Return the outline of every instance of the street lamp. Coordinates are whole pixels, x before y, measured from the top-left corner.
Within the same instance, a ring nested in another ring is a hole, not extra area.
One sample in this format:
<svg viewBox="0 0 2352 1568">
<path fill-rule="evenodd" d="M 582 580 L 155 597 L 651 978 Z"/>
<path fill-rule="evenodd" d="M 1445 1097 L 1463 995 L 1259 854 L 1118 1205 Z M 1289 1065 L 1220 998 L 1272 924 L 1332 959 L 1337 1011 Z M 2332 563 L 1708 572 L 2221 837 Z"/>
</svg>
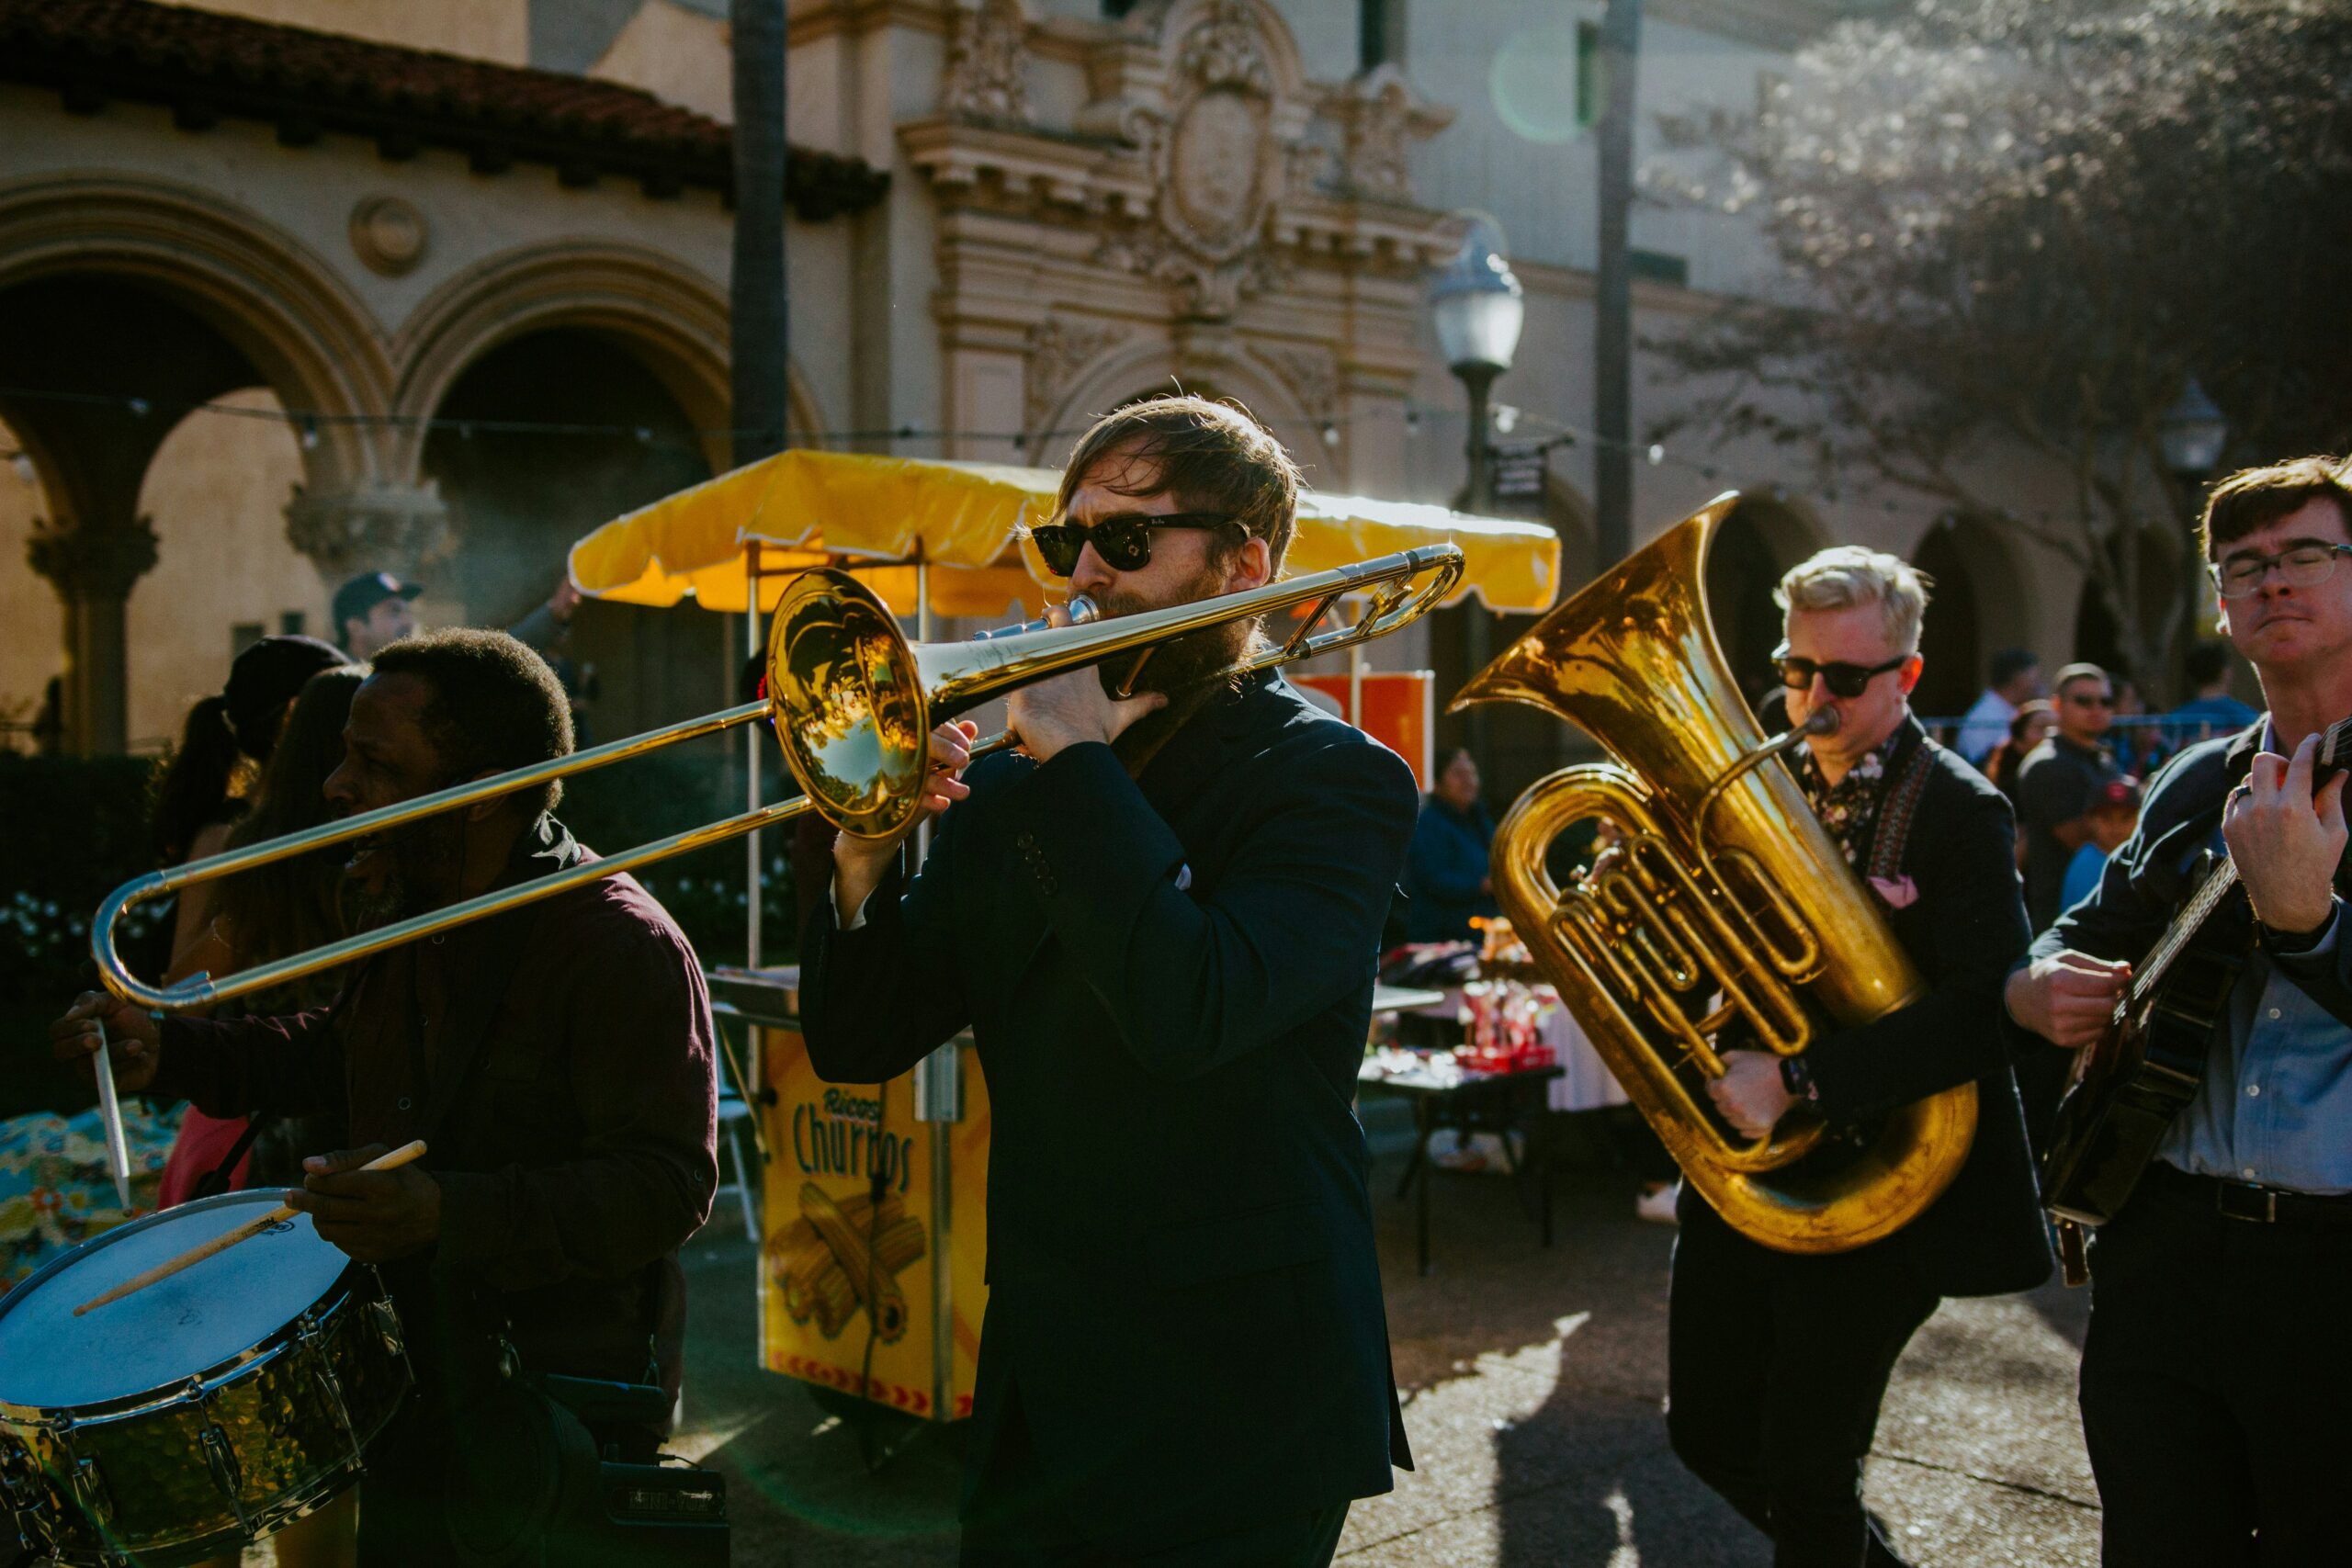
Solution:
<svg viewBox="0 0 2352 1568">
<path fill-rule="evenodd" d="M 1432 283 L 1430 299 L 1433 324 L 1447 364 L 1464 386 L 1469 406 L 1467 442 L 1469 510 L 1482 513 L 1492 510 L 1488 395 L 1494 380 L 1510 367 L 1524 321 L 1522 288 L 1502 254 L 1501 231 L 1493 220 L 1480 215 L 1472 221 L 1461 252 Z M 1464 679 L 1483 670 L 1490 658 L 1490 613 L 1464 600 L 1461 609 Z M 1465 716 L 1464 738 L 1483 768 L 1487 762 L 1487 726 L 1484 708 L 1475 708 Z"/>
<path fill-rule="evenodd" d="M 2230 433 L 2225 416 L 2192 375 L 2173 405 L 2158 420 L 2159 441 L 2164 460 L 2193 503 L 2205 480 L 2218 467 Z M 2187 581 L 2197 598 L 2196 611 L 2200 631 L 2217 625 L 2220 613 L 2218 588 L 2206 572 L 2193 524 L 2182 545 Z"/>
<path fill-rule="evenodd" d="M 1510 367 L 1523 323 L 1523 291 L 1497 244 L 1501 236 L 1489 219 L 1475 220 L 1457 256 L 1434 280 L 1430 294 L 1432 320 L 1442 355 L 1468 393 L 1469 419 L 1466 450 L 1469 463 L 1469 507 L 1480 513 L 1491 507 L 1487 400 L 1493 380 Z"/>
<path fill-rule="evenodd" d="M 2227 419 L 2192 376 L 2173 405 L 2157 421 L 2161 447 L 2167 468 L 2191 484 L 2211 473 L 2219 464 L 2229 433 Z"/>
</svg>

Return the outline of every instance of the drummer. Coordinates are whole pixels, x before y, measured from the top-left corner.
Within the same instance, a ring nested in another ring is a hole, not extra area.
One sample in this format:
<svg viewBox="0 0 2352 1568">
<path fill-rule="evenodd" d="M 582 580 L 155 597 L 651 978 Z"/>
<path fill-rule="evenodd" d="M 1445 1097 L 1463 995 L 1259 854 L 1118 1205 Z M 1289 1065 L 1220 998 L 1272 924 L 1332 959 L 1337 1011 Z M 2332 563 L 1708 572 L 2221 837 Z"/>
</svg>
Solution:
<svg viewBox="0 0 2352 1568">
<path fill-rule="evenodd" d="M 422 1396 L 370 1450 L 362 1490 L 360 1562 L 406 1565 L 450 1557 L 440 1489 L 452 1431 L 446 1376 L 499 1334 L 528 1371 L 665 1387 L 675 1403 L 684 1306 L 677 1247 L 707 1217 L 716 1185 L 713 1025 L 696 957 L 670 917 L 633 879 L 621 874 L 364 961 L 331 1007 L 287 1017 L 243 1021 L 163 1020 L 106 995 L 85 994 L 51 1032 L 61 1056 L 95 1051 L 103 1022 L 119 1089 L 189 1100 L 214 1116 L 343 1110 L 358 1149 L 315 1154 L 294 1203 L 312 1215 L 321 1237 L 382 1271 L 404 1323 Z M 324 785 L 337 816 L 348 816 L 570 752 L 569 704 L 545 662 L 504 633 L 454 629 L 408 639 L 381 650 L 352 702 L 344 762 Z M 364 840 L 352 876 L 361 925 L 381 924 L 594 858 L 552 816 L 561 785 L 552 783 Z M 422 1162 L 379 1174 L 355 1171 L 382 1148 L 421 1137 L 431 1150 Z M 658 1431 L 591 1428 L 629 1458 L 650 1457 Z M 441 1324 L 464 1324 L 465 1345 L 444 1342 Z"/>
</svg>

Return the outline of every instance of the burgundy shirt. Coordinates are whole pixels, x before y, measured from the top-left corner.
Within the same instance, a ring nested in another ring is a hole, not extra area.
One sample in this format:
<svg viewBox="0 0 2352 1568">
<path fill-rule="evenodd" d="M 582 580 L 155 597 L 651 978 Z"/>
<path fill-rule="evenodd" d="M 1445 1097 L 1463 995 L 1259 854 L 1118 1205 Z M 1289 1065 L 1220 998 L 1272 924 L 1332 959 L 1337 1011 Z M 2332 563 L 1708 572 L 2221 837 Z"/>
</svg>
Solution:
<svg viewBox="0 0 2352 1568">
<path fill-rule="evenodd" d="M 677 1306 L 676 1249 L 707 1215 L 716 1184 L 714 1037 L 706 987 L 693 950 L 663 908 L 630 877 L 617 874 L 527 908 L 400 947 L 361 964 L 332 1007 L 277 1019 L 166 1021 L 153 1094 L 186 1098 L 214 1116 L 345 1111 L 354 1146 L 427 1140 L 422 1166 L 442 1185 L 441 1235 L 431 1263 L 492 1294 L 527 1367 L 639 1382 L 656 1317 Z M 549 817 L 524 835 L 503 882 L 515 882 L 594 857 Z M 388 1269 L 397 1299 L 422 1269 Z"/>
</svg>

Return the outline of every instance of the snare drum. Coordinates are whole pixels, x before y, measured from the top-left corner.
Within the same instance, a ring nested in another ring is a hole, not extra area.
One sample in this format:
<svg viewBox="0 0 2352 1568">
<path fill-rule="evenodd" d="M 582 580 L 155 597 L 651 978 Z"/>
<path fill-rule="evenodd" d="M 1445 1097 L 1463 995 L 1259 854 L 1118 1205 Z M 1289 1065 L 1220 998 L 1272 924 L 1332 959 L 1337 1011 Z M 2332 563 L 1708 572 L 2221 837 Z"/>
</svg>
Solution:
<svg viewBox="0 0 2352 1568">
<path fill-rule="evenodd" d="M 165 1568 L 233 1551 L 322 1506 L 356 1480 L 366 1445 L 399 1410 L 412 1381 L 397 1318 L 372 1269 L 356 1264 L 318 1237 L 310 1216 L 298 1215 L 190 1268 L 77 1319 L 72 1310 L 119 1282 L 277 1207 L 285 1194 L 273 1190 L 232 1192 L 164 1210 L 91 1238 L 44 1267 L 0 1301 L 0 1506 L 14 1511 L 19 1531 L 62 1563 L 95 1568 L 131 1562 Z"/>
</svg>

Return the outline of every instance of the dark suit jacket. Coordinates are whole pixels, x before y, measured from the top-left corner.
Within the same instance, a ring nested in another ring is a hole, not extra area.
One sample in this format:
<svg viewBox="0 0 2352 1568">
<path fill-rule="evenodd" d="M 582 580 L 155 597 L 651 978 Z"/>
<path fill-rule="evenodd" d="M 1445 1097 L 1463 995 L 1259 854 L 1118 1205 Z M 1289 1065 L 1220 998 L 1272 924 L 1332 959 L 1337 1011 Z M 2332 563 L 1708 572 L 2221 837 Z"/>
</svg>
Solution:
<svg viewBox="0 0 2352 1568">
<path fill-rule="evenodd" d="M 1920 746 L 1928 748 L 1932 765 L 1897 870 L 1916 885 L 1917 900 L 1888 915 L 1893 931 L 1931 987 L 1923 998 L 1873 1022 L 1819 1040 L 1807 1053 L 1823 1111 L 1834 1124 L 1849 1124 L 1968 1081 L 1977 1086 L 1980 1116 L 1971 1154 L 1952 1185 L 1920 1218 L 1877 1246 L 1899 1249 L 1920 1282 L 1940 1295 L 1981 1295 L 2030 1289 L 2048 1277 L 2052 1263 L 2007 1032 L 2001 1026 L 2005 976 L 2030 940 L 2014 856 L 2014 822 L 2007 799 L 1958 756 L 1931 741 L 1913 719 L 1889 763 L 1889 781 L 1901 779 Z"/>
<path fill-rule="evenodd" d="M 1109 746 L 1076 745 L 1042 765 L 1014 754 L 987 758 L 967 774 L 973 794 L 941 818 L 925 866 L 908 886 L 894 873 L 866 903 L 859 930 L 842 931 L 828 899 L 806 932 L 800 1000 L 810 1059 L 827 1079 L 871 1083 L 899 1074 L 968 1024 L 987 1073 L 991 1102 L 988 1282 L 967 1488 L 989 1465 L 1007 1399 L 1015 1391 L 1042 1470 L 1069 1483 L 1069 1512 L 1107 1541 L 1323 1506 L 1390 1490 L 1391 1462 L 1410 1465 L 1394 1395 L 1361 1129 L 1351 1111 L 1380 935 L 1416 813 L 1414 780 L 1403 761 L 1269 675 L 1193 714 L 1134 781 Z"/>
</svg>

